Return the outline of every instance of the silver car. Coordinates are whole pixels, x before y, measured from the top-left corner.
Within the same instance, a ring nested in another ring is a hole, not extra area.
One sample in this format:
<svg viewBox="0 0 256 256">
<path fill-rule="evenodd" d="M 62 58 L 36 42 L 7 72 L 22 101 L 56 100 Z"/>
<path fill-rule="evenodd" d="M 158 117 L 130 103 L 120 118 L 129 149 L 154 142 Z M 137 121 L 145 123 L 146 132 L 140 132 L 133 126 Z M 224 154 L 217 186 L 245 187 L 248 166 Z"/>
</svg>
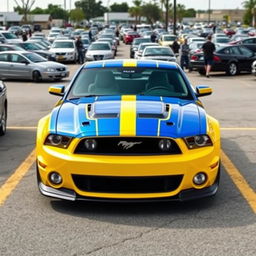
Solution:
<svg viewBox="0 0 256 256">
<path fill-rule="evenodd" d="M 141 59 L 149 59 L 154 60 L 169 61 L 176 62 L 176 58 L 171 48 L 170 47 L 162 46 L 150 46 L 145 48 L 142 54 Z"/>
<path fill-rule="evenodd" d="M 86 53 L 86 60 L 88 61 L 101 60 L 112 59 L 114 58 L 114 54 L 111 47 L 110 43 L 106 42 L 95 42 L 91 44 Z"/>
<path fill-rule="evenodd" d="M 27 79 L 32 80 L 36 82 L 39 82 L 43 80 L 61 80 L 61 79 L 69 76 L 69 72 L 66 66 L 55 62 L 49 61 L 39 55 L 38 54 L 24 51 L 7 51 L 0 53 L 0 79 Z"/>
</svg>

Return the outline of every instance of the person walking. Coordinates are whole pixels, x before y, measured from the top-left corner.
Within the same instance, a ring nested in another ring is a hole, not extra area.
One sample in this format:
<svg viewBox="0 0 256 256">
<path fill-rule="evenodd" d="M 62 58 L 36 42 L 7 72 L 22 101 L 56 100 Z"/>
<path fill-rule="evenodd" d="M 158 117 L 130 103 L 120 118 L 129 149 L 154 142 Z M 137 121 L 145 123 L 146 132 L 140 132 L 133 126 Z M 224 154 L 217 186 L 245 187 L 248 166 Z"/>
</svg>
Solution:
<svg viewBox="0 0 256 256">
<path fill-rule="evenodd" d="M 155 43 L 156 41 L 156 39 L 157 37 L 155 32 L 152 33 L 150 38 L 152 43 Z"/>
<path fill-rule="evenodd" d="M 78 62 L 79 64 L 83 64 L 84 62 L 85 53 L 82 41 L 81 40 L 81 36 L 80 36 L 78 37 L 77 38 L 76 43 L 75 43 L 78 54 Z"/>
<path fill-rule="evenodd" d="M 181 45 L 180 54 L 180 63 L 182 70 L 183 68 L 183 71 L 185 66 L 188 70 L 189 68 L 189 64 L 190 66 L 189 59 L 189 53 L 190 49 L 188 43 L 187 44 L 187 39 L 185 39 L 183 44 Z"/>
<path fill-rule="evenodd" d="M 208 78 L 210 77 L 210 73 L 213 63 L 214 51 L 216 50 L 215 45 L 215 44 L 211 42 L 212 38 L 210 34 L 207 38 L 207 42 L 204 43 L 202 47 L 204 55 L 205 69 L 207 79 Z"/>
<path fill-rule="evenodd" d="M 22 34 L 22 38 L 23 42 L 27 41 L 28 40 L 27 36 L 27 32 L 25 30 Z"/>
<path fill-rule="evenodd" d="M 180 47 L 180 46 L 178 42 L 178 39 L 176 38 L 171 47 L 176 57 L 179 53 Z"/>
</svg>

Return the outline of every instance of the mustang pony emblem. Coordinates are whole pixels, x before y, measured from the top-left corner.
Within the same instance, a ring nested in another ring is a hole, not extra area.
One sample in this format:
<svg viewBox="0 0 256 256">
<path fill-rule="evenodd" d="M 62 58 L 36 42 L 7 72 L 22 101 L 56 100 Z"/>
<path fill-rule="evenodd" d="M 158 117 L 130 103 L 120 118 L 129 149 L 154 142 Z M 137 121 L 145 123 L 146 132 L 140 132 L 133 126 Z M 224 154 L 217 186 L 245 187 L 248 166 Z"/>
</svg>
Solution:
<svg viewBox="0 0 256 256">
<path fill-rule="evenodd" d="M 124 147 L 122 148 L 126 150 L 132 147 L 137 144 L 141 144 L 143 142 L 133 142 L 121 141 L 118 143 L 118 147 L 120 145 Z"/>
</svg>

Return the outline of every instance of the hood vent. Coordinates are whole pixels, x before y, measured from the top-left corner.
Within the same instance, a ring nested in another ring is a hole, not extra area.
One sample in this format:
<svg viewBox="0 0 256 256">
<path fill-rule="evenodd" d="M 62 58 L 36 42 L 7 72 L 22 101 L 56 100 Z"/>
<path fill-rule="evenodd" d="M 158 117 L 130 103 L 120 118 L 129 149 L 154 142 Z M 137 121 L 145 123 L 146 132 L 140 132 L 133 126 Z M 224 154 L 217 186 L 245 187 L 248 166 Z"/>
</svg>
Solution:
<svg viewBox="0 0 256 256">
<path fill-rule="evenodd" d="M 170 105 L 162 102 L 154 101 L 137 101 L 136 104 L 137 114 L 137 118 L 152 119 L 165 119 L 169 116 L 169 112 L 171 111 Z M 90 119 L 104 119 L 109 118 L 111 119 L 120 117 L 121 108 L 121 104 L 120 101 L 104 101 L 100 102 L 96 102 L 92 104 L 88 104 L 87 107 L 87 112 Z"/>
</svg>

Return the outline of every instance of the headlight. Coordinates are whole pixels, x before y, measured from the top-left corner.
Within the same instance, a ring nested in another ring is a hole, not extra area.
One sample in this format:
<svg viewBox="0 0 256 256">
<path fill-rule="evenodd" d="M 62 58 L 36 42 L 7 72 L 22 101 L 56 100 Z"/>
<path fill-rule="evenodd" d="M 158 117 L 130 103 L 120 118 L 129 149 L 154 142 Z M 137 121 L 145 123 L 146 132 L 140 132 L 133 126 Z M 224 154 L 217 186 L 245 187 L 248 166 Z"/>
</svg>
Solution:
<svg viewBox="0 0 256 256">
<path fill-rule="evenodd" d="M 105 57 L 113 57 L 113 54 L 106 54 Z"/>
<path fill-rule="evenodd" d="M 72 139 L 71 137 L 64 136 L 56 134 L 51 134 L 49 135 L 48 135 L 46 139 L 44 144 L 46 145 L 53 146 L 61 148 L 67 148 L 69 145 Z"/>
<path fill-rule="evenodd" d="M 185 137 L 184 139 L 189 149 L 193 149 L 207 146 L 211 146 L 213 145 L 211 140 L 209 136 L 207 135 L 199 135 L 197 136 Z"/>
<path fill-rule="evenodd" d="M 88 58 L 92 58 L 93 56 L 90 54 L 86 54 L 87 59 Z"/>
<path fill-rule="evenodd" d="M 67 53 L 67 55 L 74 55 L 74 53 L 70 52 L 71 53 Z"/>
<path fill-rule="evenodd" d="M 47 72 L 54 72 L 56 70 L 53 68 L 47 68 Z"/>
</svg>

